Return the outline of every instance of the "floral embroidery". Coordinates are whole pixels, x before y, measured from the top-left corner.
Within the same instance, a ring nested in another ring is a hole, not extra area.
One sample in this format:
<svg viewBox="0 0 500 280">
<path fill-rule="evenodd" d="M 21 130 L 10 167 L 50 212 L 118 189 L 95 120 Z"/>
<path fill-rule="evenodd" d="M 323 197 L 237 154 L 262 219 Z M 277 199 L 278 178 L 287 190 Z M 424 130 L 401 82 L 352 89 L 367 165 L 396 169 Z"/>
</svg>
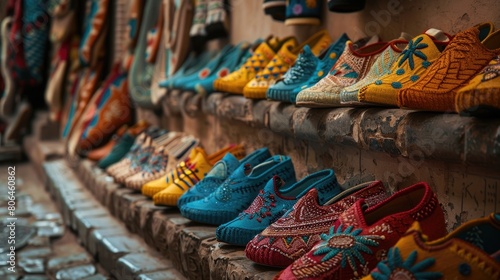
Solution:
<svg viewBox="0 0 500 280">
<path fill-rule="evenodd" d="M 293 13 L 296 15 L 300 15 L 302 13 L 303 9 L 301 5 L 299 4 L 295 4 L 293 8 Z"/>
<path fill-rule="evenodd" d="M 378 280 L 406 279 L 425 280 L 439 279 L 443 276 L 441 272 L 425 271 L 435 263 L 435 258 L 427 258 L 421 262 L 415 263 L 417 259 L 417 251 L 412 251 L 409 255 L 406 260 L 403 259 L 398 248 L 391 248 L 388 253 L 388 257 L 387 261 L 380 262 L 377 266 L 378 271 L 372 272 L 371 275 L 373 279 Z"/>
<path fill-rule="evenodd" d="M 384 236 L 370 235 L 360 235 L 363 229 L 355 229 L 353 232 L 353 226 L 350 226 L 343 231 L 342 230 L 342 225 L 340 225 L 335 232 L 335 227 L 331 227 L 328 234 L 321 234 L 321 239 L 324 241 L 314 249 L 313 255 L 317 256 L 324 254 L 326 255 L 320 260 L 323 262 L 327 261 L 334 257 L 339 256 L 341 259 L 341 267 L 345 268 L 348 262 L 355 273 L 357 271 L 356 262 L 356 258 L 361 264 L 365 264 L 365 260 L 361 253 L 373 254 L 373 251 L 368 246 L 374 247 L 380 244 L 375 240 L 384 239 Z"/>
<path fill-rule="evenodd" d="M 239 215 L 239 219 L 243 219 L 246 218 L 251 219 L 256 218 L 257 221 L 260 222 L 265 218 L 272 215 L 271 210 L 272 208 L 276 207 L 276 199 L 274 194 L 260 190 L 260 193 L 251 205 Z"/>
<path fill-rule="evenodd" d="M 398 64 L 399 68 L 407 59 L 410 69 L 414 70 L 414 61 L 413 56 L 416 56 L 424 60 L 427 60 L 427 56 L 421 51 L 420 50 L 428 47 L 429 46 L 425 43 L 420 43 L 423 39 L 423 37 L 418 37 L 415 41 L 411 41 L 409 42 L 407 47 L 402 53 L 401 58 Z"/>
</svg>

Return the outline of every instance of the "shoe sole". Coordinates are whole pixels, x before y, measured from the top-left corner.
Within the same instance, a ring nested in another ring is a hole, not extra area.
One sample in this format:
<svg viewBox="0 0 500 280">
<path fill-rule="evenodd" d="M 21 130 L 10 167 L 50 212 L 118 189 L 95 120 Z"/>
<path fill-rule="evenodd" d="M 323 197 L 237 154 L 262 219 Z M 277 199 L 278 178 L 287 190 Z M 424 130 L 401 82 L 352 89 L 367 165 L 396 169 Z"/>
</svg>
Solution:
<svg viewBox="0 0 500 280">
<path fill-rule="evenodd" d="M 263 90 L 244 90 L 243 93 L 244 97 L 251 99 L 266 99 L 266 95 L 267 89 Z"/>
<path fill-rule="evenodd" d="M 195 209 L 184 207 L 180 209 L 182 216 L 193 221 L 213 225 L 218 226 L 228 222 L 232 220 L 239 215 L 237 213 L 215 212 L 204 210 Z"/>
<path fill-rule="evenodd" d="M 158 193 L 153 198 L 154 205 L 159 206 L 177 206 L 177 202 L 181 195 L 176 194 L 172 194 L 166 193 L 162 194 Z"/>
<path fill-rule="evenodd" d="M 234 90 L 235 86 L 228 85 L 220 82 L 218 81 L 217 80 L 214 84 L 215 91 L 219 92 L 223 92 L 235 94 L 243 95 L 243 87 L 242 87 L 239 89 Z"/>
<path fill-rule="evenodd" d="M 318 103 L 310 101 L 300 101 L 295 104 L 298 106 L 302 106 L 310 108 L 329 108 L 346 107 L 350 107 L 350 105 L 344 104 L 333 105 L 329 104 Z"/>
<path fill-rule="evenodd" d="M 239 228 L 223 227 L 218 227 L 216 231 L 216 240 L 228 243 L 232 245 L 241 246 L 246 246 L 248 242 L 252 240 L 255 235 L 262 231 L 255 231 L 249 232 L 248 230 L 244 230 Z"/>
<path fill-rule="evenodd" d="M 285 20 L 285 25 L 320 25 L 321 23 L 319 19 L 317 18 L 290 18 Z"/>
<path fill-rule="evenodd" d="M 287 102 L 294 103 L 294 101 L 292 101 L 292 94 L 290 91 L 278 90 L 268 90 L 268 92 L 266 94 L 267 99 L 279 101 L 283 102 Z"/>
<path fill-rule="evenodd" d="M 277 7 L 285 7 L 286 5 L 286 1 L 284 0 L 282 1 L 273 1 L 265 3 L 262 4 L 262 8 L 265 9 Z"/>
</svg>

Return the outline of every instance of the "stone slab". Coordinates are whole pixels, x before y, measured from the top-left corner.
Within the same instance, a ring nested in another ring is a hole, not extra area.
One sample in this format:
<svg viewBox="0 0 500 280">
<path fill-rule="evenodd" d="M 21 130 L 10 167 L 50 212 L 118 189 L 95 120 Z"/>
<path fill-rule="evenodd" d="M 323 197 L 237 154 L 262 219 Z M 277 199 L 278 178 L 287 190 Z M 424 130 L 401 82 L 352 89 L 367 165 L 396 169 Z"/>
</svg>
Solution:
<svg viewBox="0 0 500 280">
<path fill-rule="evenodd" d="M 217 277 L 229 279 L 241 280 L 252 279 L 267 280 L 271 280 L 278 274 L 281 269 L 277 268 L 272 268 L 255 264 L 255 263 L 245 258 L 243 259 L 230 259 L 228 263 L 226 271 Z"/>
<path fill-rule="evenodd" d="M 139 242 L 137 239 L 127 236 L 121 236 L 109 236 L 103 237 L 97 247 L 97 251 L 99 262 L 106 271 L 113 271 L 119 258 L 127 254 L 132 253 L 138 253 L 145 252 L 146 249 L 143 243 Z"/>
<path fill-rule="evenodd" d="M 62 257 L 58 257 L 49 259 L 47 263 L 47 267 L 48 271 L 53 273 L 57 271 L 58 270 L 68 267 L 80 265 L 84 264 L 88 264 L 93 262 L 93 258 L 87 253 L 81 253 L 77 254 L 69 255 Z"/>
<path fill-rule="evenodd" d="M 99 205 L 99 206 L 93 208 L 87 209 L 76 209 L 72 214 L 73 217 L 72 220 L 71 228 L 76 231 L 78 229 L 78 225 L 77 221 L 89 217 L 101 217 L 110 215 L 108 211 L 103 207 Z"/>
<path fill-rule="evenodd" d="M 137 278 L 139 274 L 141 274 L 158 271 L 165 270 L 173 267 L 171 262 L 155 257 L 147 253 L 131 253 L 119 258 L 116 264 L 116 267 L 111 272 L 117 279 L 126 280 L 133 280 Z"/>
<path fill-rule="evenodd" d="M 184 276 L 174 269 L 169 269 L 171 270 L 166 270 L 148 273 L 142 274 L 139 275 L 137 279 L 140 280 L 181 280 L 186 279 Z"/>
<path fill-rule="evenodd" d="M 78 235 L 81 240 L 83 245 L 86 246 L 89 244 L 89 240 L 91 231 L 97 229 L 101 229 L 118 228 L 122 226 L 117 220 L 110 216 L 100 216 L 102 217 L 96 216 L 98 217 L 84 217 L 78 221 L 77 219 Z"/>
<path fill-rule="evenodd" d="M 130 234 L 128 232 L 125 228 L 121 227 L 113 227 L 111 228 L 106 228 L 96 229 L 92 231 L 89 237 L 87 246 L 86 247 L 90 254 L 91 254 L 95 257 L 97 257 L 98 253 L 98 247 L 100 246 L 102 238 L 113 236 L 125 236 Z"/>
</svg>

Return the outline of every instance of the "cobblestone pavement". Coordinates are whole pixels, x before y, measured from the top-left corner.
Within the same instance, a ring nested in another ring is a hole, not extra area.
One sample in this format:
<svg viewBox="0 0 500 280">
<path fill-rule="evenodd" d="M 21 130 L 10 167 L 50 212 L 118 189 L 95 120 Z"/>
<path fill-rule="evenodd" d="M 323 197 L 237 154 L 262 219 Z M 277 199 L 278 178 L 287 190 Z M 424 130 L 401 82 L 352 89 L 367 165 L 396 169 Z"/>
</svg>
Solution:
<svg viewBox="0 0 500 280">
<path fill-rule="evenodd" d="M 108 275 L 94 260 L 80 244 L 76 236 L 63 225 L 62 217 L 37 175 L 32 165 L 28 162 L 11 164 L 0 163 L 0 279 L 10 280 L 19 279 L 31 280 L 54 279 L 84 279 L 91 280 L 109 279 Z"/>
</svg>

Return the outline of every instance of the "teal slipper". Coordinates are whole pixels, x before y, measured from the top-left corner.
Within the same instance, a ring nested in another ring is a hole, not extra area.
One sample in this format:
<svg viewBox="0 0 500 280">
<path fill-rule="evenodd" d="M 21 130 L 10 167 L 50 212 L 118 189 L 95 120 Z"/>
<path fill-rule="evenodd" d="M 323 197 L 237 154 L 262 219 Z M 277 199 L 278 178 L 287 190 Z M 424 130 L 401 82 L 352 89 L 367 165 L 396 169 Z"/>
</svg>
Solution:
<svg viewBox="0 0 500 280">
<path fill-rule="evenodd" d="M 200 94 L 206 94 L 214 92 L 214 81 L 219 78 L 224 77 L 239 67 L 249 56 L 249 51 L 250 44 L 246 42 L 242 42 L 236 46 L 226 46 L 213 60 L 197 73 L 190 76 L 178 83 L 183 85 L 182 89 L 189 91 L 194 91 Z"/>
<path fill-rule="evenodd" d="M 248 155 L 240 161 L 235 156 L 230 153 L 226 154 L 223 159 L 216 163 L 216 164 L 204 178 L 180 197 L 177 204 L 178 208 L 182 210 L 182 206 L 190 202 L 202 199 L 208 196 L 212 193 L 229 178 L 234 174 L 238 168 L 243 169 L 248 165 L 255 166 L 263 162 L 271 156 L 267 148 L 261 148 Z"/>
<path fill-rule="evenodd" d="M 203 199 L 187 203 L 180 209 L 183 216 L 194 221 L 215 225 L 220 225 L 228 222 L 237 217 L 240 212 L 248 208 L 259 192 L 273 176 L 277 175 L 287 182 L 292 183 L 295 181 L 295 174 L 292 162 L 289 157 L 280 155 L 275 155 L 264 162 L 254 167 L 249 164 L 245 164 L 236 170 L 233 175 L 211 194 Z"/>
<path fill-rule="evenodd" d="M 233 45 L 228 44 L 219 51 L 215 57 L 212 57 L 212 59 L 203 65 L 200 63 L 196 64 L 203 67 L 189 73 L 177 78 L 173 84 L 174 88 L 183 90 L 188 91 L 194 91 L 194 86 L 199 80 L 203 80 L 209 77 L 212 73 L 216 71 L 222 63 L 224 58 L 230 54 L 233 48 Z"/>
<path fill-rule="evenodd" d="M 164 88 L 175 89 L 182 87 L 182 80 L 191 75 L 199 72 L 203 67 L 207 65 L 212 58 L 218 54 L 213 51 L 205 51 L 198 55 L 194 53 L 189 54 L 188 58 L 186 60 L 177 72 L 167 79 L 160 82 L 159 86 Z"/>
</svg>

